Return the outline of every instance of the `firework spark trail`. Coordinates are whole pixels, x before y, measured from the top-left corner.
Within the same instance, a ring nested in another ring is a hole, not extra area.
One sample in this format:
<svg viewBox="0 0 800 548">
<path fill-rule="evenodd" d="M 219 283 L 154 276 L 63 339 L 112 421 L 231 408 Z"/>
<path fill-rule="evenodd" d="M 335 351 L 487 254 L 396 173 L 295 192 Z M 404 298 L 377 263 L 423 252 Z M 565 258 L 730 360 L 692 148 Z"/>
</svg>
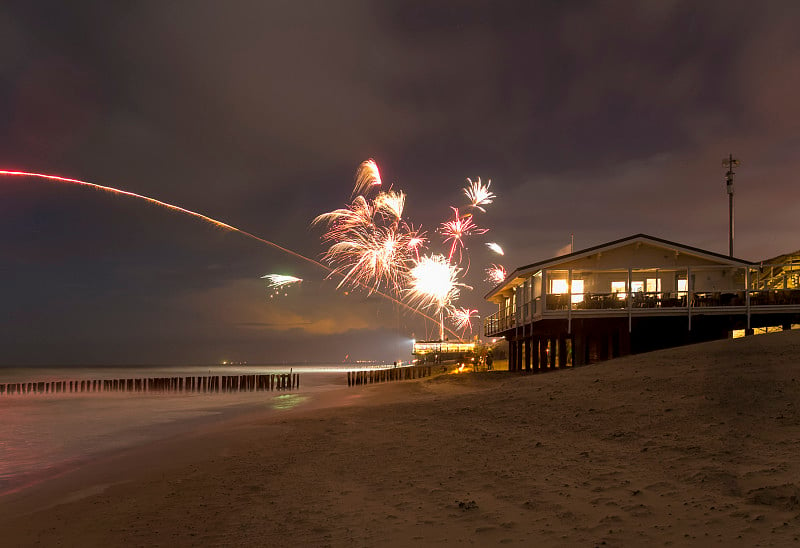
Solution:
<svg viewBox="0 0 800 548">
<path fill-rule="evenodd" d="M 490 250 L 499 255 L 504 255 L 504 252 L 501 246 L 494 242 L 489 242 L 485 244 Z"/>
<path fill-rule="evenodd" d="M 377 290 L 384 283 L 398 293 L 404 282 L 410 262 L 418 253 L 418 249 L 425 240 L 408 224 L 401 219 L 405 200 L 405 193 L 388 191 L 381 193 L 371 202 L 361 195 L 357 196 L 350 205 L 318 216 L 312 221 L 312 225 L 324 223 L 329 227 L 322 240 L 331 244 L 322 258 L 332 267 L 332 272 L 343 276 L 338 287 L 351 283 L 369 288 L 370 293 Z"/>
<path fill-rule="evenodd" d="M 388 213 L 392 217 L 394 221 L 399 222 L 402 217 L 405 204 L 406 195 L 402 192 L 386 191 L 380 193 L 376 198 L 374 204 L 377 211 Z"/>
<path fill-rule="evenodd" d="M 273 274 L 268 274 L 260 278 L 266 279 L 269 287 L 277 288 L 281 288 L 289 286 L 304 281 L 300 278 L 289 275 Z"/>
<path fill-rule="evenodd" d="M 373 186 L 381 186 L 382 184 L 380 173 L 377 165 L 374 159 L 368 159 L 360 164 L 356 172 L 356 183 L 351 197 L 364 194 Z"/>
<path fill-rule="evenodd" d="M 97 184 L 77 179 L 34 172 L 0 170 L 0 176 L 25 177 L 30 177 L 72 184 L 142 200 L 161 207 L 197 218 L 220 228 L 238 233 L 246 237 L 269 246 L 321 268 L 331 274 L 334 270 L 322 263 L 246 231 L 200 213 L 146 196 L 112 187 Z M 434 318 L 398 299 L 378 290 L 371 290 L 371 293 L 375 293 L 401 306 L 434 322 L 439 321 Z M 372 289 L 367 285 L 355 282 L 367 289 Z"/>
<path fill-rule="evenodd" d="M 270 298 L 273 298 L 291 286 L 302 282 L 303 280 L 300 278 L 289 275 L 275 274 L 268 274 L 260 278 L 267 280 L 267 286 L 271 291 Z M 286 296 L 289 294 L 285 293 L 283 294 Z"/>
<path fill-rule="evenodd" d="M 354 233 L 366 233 L 375 228 L 375 224 L 373 219 L 375 212 L 374 207 L 362 196 L 358 196 L 349 207 L 339 209 L 326 213 L 320 215 L 312 221 L 312 226 L 321 223 L 327 223 L 329 227 L 328 232 L 323 235 L 323 240 L 328 241 L 341 241 L 347 239 L 348 236 Z"/>
<path fill-rule="evenodd" d="M 376 291 L 383 282 L 398 291 L 408 270 L 407 265 L 414 249 L 411 245 L 411 236 L 403 232 L 384 227 L 377 227 L 374 231 L 368 233 L 356 232 L 347 239 L 334 243 L 325 254 L 325 258 L 334 266 L 333 272 L 341 275 L 342 279 L 338 287 L 350 282 L 356 283 L 364 287 L 371 286 L 370 292 Z"/>
<path fill-rule="evenodd" d="M 471 179 L 467 178 L 468 186 L 462 190 L 471 202 L 469 207 L 475 208 L 483 212 L 486 210 L 480 206 L 491 204 L 496 196 L 493 192 L 489 191 L 491 180 L 484 186 L 481 181 L 480 177 L 478 177 L 477 181 L 473 182 Z"/>
<path fill-rule="evenodd" d="M 492 264 L 486 271 L 487 276 L 486 281 L 491 283 L 498 284 L 504 281 L 507 275 L 506 269 L 502 265 Z"/>
<path fill-rule="evenodd" d="M 112 187 L 97 184 L 77 179 L 39 173 L 31 172 L 0 170 L 0 175 L 38 178 L 67 183 L 75 184 L 115 194 L 143 200 L 149 203 L 191 216 L 198 218 L 217 227 L 239 233 L 247 237 L 255 240 L 327 270 L 327 267 L 323 264 L 270 241 L 228 224 L 191 210 L 146 196 Z"/>
<path fill-rule="evenodd" d="M 408 247 L 413 250 L 416 259 L 418 262 L 420 258 L 419 253 L 419 248 L 425 246 L 426 239 L 424 238 L 422 234 L 416 233 L 417 234 L 409 239 L 408 243 Z"/>
<path fill-rule="evenodd" d="M 405 289 L 409 295 L 410 300 L 425 308 L 433 308 L 439 313 L 450 308 L 451 303 L 460 294 L 460 288 L 470 288 L 464 284 L 457 281 L 461 268 L 451 263 L 444 255 L 436 254 L 425 256 L 415 263 L 409 273 L 409 287 Z"/>
<path fill-rule="evenodd" d="M 463 316 L 466 312 L 467 325 L 471 328 L 471 311 L 466 309 L 456 312 L 452 305 L 464 284 L 458 282 L 459 274 L 469 272 L 469 256 L 465 270 L 453 263 L 458 250 L 457 262 L 461 264 L 466 247 L 464 240 L 467 236 L 485 234 L 489 230 L 476 226 L 472 213 L 462 214 L 458 208 L 452 207 L 454 218 L 441 224 L 438 231 L 443 237 L 444 245 L 449 247 L 449 254 L 420 257 L 419 248 L 424 246 L 425 238 L 402 219 L 406 196 L 403 192 L 379 191 L 373 199 L 368 197 L 374 187 L 381 185 L 380 173 L 374 160 L 370 159 L 359 165 L 350 205 L 316 216 L 311 225 L 324 224 L 328 227 L 322 238 L 329 246 L 322 259 L 342 278 L 338 288 L 348 283 L 369 287 L 370 293 L 384 286 L 417 307 L 435 309 L 440 318 L 440 337 L 443 337 L 443 317 L 445 312 L 458 316 L 459 327 L 464 328 Z M 490 191 L 491 179 L 485 185 L 479 177 L 475 182 L 467 178 L 469 186 L 463 190 L 470 201 L 469 207 L 485 213 L 484 205 L 492 204 L 495 195 Z M 503 249 L 494 242 L 487 246 L 494 252 L 503 255 Z"/>
<path fill-rule="evenodd" d="M 461 216 L 458 208 L 450 206 L 454 213 L 454 219 L 450 221 L 445 222 L 440 225 L 440 231 L 445 237 L 444 242 L 452 241 L 448 257 L 448 261 L 452 260 L 454 253 L 458 248 L 459 254 L 459 261 L 461 257 L 461 251 L 464 246 L 463 241 L 463 237 L 473 235 L 479 235 L 488 232 L 488 229 L 482 229 L 477 227 L 472 219 L 472 215 L 468 214 Z"/>
<path fill-rule="evenodd" d="M 450 319 L 454 324 L 458 330 L 461 330 L 463 336 L 467 329 L 472 333 L 472 318 L 477 317 L 479 318 L 477 309 L 461 308 L 455 308 L 450 313 Z"/>
</svg>

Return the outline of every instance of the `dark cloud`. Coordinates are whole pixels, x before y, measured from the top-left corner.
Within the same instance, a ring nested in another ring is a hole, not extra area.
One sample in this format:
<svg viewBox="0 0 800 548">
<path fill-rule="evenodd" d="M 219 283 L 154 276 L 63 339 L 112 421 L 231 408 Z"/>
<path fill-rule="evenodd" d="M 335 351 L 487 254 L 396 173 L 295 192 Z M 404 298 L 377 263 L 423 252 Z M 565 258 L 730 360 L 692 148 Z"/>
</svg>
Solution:
<svg viewBox="0 0 800 548">
<path fill-rule="evenodd" d="M 475 218 L 507 252 L 502 259 L 491 254 L 478 239 L 469 243 L 471 262 L 461 303 L 488 315 L 482 268 L 499 259 L 509 269 L 551 256 L 574 236 L 578 249 L 641 231 L 721 252 L 727 251 L 727 208 L 721 159 L 731 151 L 742 159 L 737 181 L 737 255 L 756 260 L 799 248 L 796 236 L 800 191 L 797 186 L 800 107 L 795 97 L 800 79 L 800 40 L 793 26 L 800 12 L 796 3 L 694 2 L 235 2 L 189 1 L 164 3 L 10 2 L 0 15 L 0 158 L 1 167 L 60 173 L 145 194 L 210 215 L 314 259 L 320 255 L 319 230 L 308 227 L 315 215 L 344 205 L 357 164 L 375 156 L 387 182 L 408 192 L 407 215 L 431 235 L 461 198 L 465 177 L 491 178 L 498 197 L 492 208 Z M 0 362 L 149 362 L 320 359 L 339 356 L 394 359 L 397 346 L 433 333 L 433 326 L 380 297 L 343 293 L 322 269 L 244 237 L 134 200 L 40 181 L 2 179 L 0 186 L 0 280 L 4 297 Z M 269 272 L 291 273 L 307 280 L 288 297 L 269 300 L 260 277 Z"/>
</svg>

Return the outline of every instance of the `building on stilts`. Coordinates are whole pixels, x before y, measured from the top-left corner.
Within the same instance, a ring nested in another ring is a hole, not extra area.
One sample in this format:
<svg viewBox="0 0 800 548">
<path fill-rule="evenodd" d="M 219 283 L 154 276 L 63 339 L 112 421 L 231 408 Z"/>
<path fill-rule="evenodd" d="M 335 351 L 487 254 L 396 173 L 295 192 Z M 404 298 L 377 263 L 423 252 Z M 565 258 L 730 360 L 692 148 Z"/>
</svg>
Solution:
<svg viewBox="0 0 800 548">
<path fill-rule="evenodd" d="M 499 310 L 484 320 L 484 336 L 503 337 L 509 342 L 509 371 L 534 371 L 585 364 L 629 354 L 754 333 L 765 330 L 800 328 L 800 252 L 787 254 L 765 261 L 753 262 L 642 234 L 632 236 L 517 268 L 484 298 L 497 305 Z"/>
</svg>

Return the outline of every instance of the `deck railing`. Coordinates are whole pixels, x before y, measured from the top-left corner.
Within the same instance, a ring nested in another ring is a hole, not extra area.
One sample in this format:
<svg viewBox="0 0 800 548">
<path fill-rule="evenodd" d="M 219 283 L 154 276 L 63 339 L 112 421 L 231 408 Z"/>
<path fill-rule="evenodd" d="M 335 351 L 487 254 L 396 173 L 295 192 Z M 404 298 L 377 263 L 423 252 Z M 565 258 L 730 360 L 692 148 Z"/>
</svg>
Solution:
<svg viewBox="0 0 800 548">
<path fill-rule="evenodd" d="M 484 319 L 484 336 L 494 336 L 518 326 L 548 318 L 587 317 L 602 317 L 616 312 L 634 315 L 659 315 L 659 309 L 665 314 L 683 313 L 691 314 L 693 309 L 703 309 L 703 313 L 716 312 L 721 313 L 738 308 L 742 313 L 767 312 L 779 307 L 797 306 L 800 313 L 800 289 L 767 289 L 769 290 L 725 291 L 640 292 L 629 295 L 622 293 L 546 294 L 545 299 L 546 311 L 542 312 L 539 297 L 531 307 L 521 306 L 519 318 L 511 309 L 496 312 Z"/>
</svg>

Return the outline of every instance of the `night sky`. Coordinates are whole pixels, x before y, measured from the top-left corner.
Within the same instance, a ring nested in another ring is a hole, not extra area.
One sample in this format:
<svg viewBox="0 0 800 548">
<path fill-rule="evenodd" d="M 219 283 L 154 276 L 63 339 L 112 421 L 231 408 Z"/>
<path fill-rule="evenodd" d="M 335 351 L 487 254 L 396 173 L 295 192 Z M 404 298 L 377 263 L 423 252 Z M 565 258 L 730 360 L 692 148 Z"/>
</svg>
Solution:
<svg viewBox="0 0 800 548">
<path fill-rule="evenodd" d="M 432 251 L 442 250 L 434 231 L 463 200 L 465 178 L 491 179 L 498 198 L 475 222 L 491 231 L 468 242 L 471 265 L 460 304 L 491 314 L 483 268 L 496 260 L 482 245 L 486 240 L 503 244 L 507 270 L 552 256 L 574 236 L 576 250 L 640 232 L 727 254 L 728 205 L 721 159 L 731 152 L 743 161 L 736 179 L 736 256 L 756 261 L 800 248 L 800 100 L 799 2 L 444 2 L 184 1 L 162 2 L 4 2 L 0 14 L 0 168 L 66 175 L 143 194 L 209 215 L 318 260 L 324 249 L 312 218 L 348 203 L 357 164 L 372 156 L 379 164 L 385 183 L 407 192 L 406 217 L 433 237 Z M 35 180 L 0 178 L 0 364 L 177 364 L 245 360 L 252 363 L 410 358 L 410 339 L 435 336 L 435 327 L 380 297 L 338 290 L 323 270 L 247 238 L 142 202 L 78 187 Z M 270 300 L 261 276 L 274 271 L 306 279 L 286 296 Z"/>
</svg>

